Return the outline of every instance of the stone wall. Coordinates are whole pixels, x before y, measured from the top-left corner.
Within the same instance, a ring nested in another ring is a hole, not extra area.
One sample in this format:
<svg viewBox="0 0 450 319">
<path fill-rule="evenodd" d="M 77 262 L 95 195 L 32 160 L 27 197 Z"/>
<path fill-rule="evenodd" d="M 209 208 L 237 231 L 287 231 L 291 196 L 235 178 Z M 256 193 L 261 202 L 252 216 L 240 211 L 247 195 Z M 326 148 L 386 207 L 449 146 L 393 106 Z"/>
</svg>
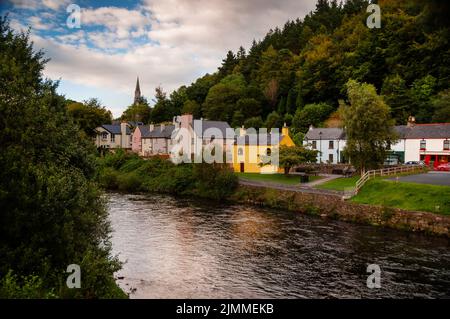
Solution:
<svg viewBox="0 0 450 319">
<path fill-rule="evenodd" d="M 280 190 L 268 188 L 240 185 L 238 189 L 233 196 L 232 200 L 244 203 L 299 212 L 319 216 L 323 218 L 327 218 L 338 219 L 344 221 L 380 226 L 403 230 L 426 233 L 450 237 L 450 216 L 439 215 L 427 212 L 422 212 L 408 211 L 400 209 L 360 204 L 342 200 L 338 197 L 321 194 L 317 194 Z"/>
</svg>

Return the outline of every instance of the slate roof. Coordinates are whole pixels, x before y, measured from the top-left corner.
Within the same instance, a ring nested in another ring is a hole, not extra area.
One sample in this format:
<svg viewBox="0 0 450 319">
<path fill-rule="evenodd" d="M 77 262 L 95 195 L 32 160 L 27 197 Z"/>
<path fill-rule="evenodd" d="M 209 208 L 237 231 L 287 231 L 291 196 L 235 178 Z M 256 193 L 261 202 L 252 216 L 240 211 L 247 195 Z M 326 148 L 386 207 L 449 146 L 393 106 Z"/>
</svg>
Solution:
<svg viewBox="0 0 450 319">
<path fill-rule="evenodd" d="M 215 135 L 213 130 L 207 130 L 210 129 L 215 128 L 220 130 L 223 138 L 233 138 L 234 136 L 234 130 L 232 133 L 228 132 L 227 133 L 227 129 L 231 129 L 231 128 L 227 122 L 221 121 L 199 120 L 194 120 L 192 125 L 195 132 L 197 136 L 205 138 L 210 138 Z M 200 126 L 201 128 L 201 133 L 200 130 Z"/>
<path fill-rule="evenodd" d="M 437 123 L 435 124 L 416 124 L 415 126 L 406 128 L 406 138 L 409 139 L 435 138 L 450 138 L 450 123 Z"/>
<path fill-rule="evenodd" d="M 400 139 L 411 139 L 434 138 L 450 138 L 450 123 L 434 123 L 432 124 L 417 124 L 413 126 L 401 125 L 393 127 Z M 345 133 L 342 128 L 313 128 L 308 131 L 305 137 L 309 140 L 318 140 L 321 138 L 322 140 L 331 140 L 344 139 L 346 138 Z M 321 137 L 320 137 L 319 132 L 323 132 L 322 133 Z"/>
<path fill-rule="evenodd" d="M 269 134 L 259 135 L 261 134 L 252 134 L 241 136 L 235 137 L 235 141 L 234 144 L 241 145 L 272 145 L 272 136 L 269 132 Z M 280 134 L 279 134 L 274 145 L 278 145 L 281 141 L 284 136 Z M 259 139 L 261 140 L 259 144 Z"/>
<path fill-rule="evenodd" d="M 175 127 L 174 125 L 165 125 L 163 129 L 162 130 L 160 125 L 155 125 L 153 130 L 151 132 L 149 125 L 140 125 L 139 128 L 141 130 L 141 134 L 142 138 L 171 138 L 172 132 L 174 131 Z"/>
<path fill-rule="evenodd" d="M 116 134 L 121 135 L 121 125 L 119 124 L 110 124 L 106 125 L 102 125 L 101 127 L 102 127 L 109 132 L 113 134 Z M 131 131 L 129 127 L 127 125 L 126 130 L 126 134 L 129 135 L 131 134 Z"/>
<path fill-rule="evenodd" d="M 332 140 L 343 139 L 345 138 L 345 134 L 342 128 L 311 128 L 307 133 L 305 137 L 309 140 L 320 140 L 318 139 L 327 140 Z M 321 132 L 322 134 L 319 133 Z"/>
</svg>

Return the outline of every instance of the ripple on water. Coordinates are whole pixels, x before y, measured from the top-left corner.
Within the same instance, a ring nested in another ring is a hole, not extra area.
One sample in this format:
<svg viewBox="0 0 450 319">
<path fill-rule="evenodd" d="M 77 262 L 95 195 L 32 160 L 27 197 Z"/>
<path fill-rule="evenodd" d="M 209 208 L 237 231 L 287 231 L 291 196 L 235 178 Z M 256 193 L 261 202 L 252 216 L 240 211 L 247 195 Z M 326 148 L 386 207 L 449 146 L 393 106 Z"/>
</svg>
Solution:
<svg viewBox="0 0 450 319">
<path fill-rule="evenodd" d="M 131 195 L 110 193 L 108 197 L 108 207 L 112 228 L 113 253 L 118 254 L 122 261 L 127 261 L 118 275 L 126 277 L 118 282 L 127 292 L 132 286 L 137 291 L 130 296 L 137 298 L 350 298 L 404 297 L 417 298 L 450 297 L 450 240 L 408 233 L 321 219 L 290 212 L 270 210 L 238 205 L 225 205 L 204 201 L 197 201 L 160 195 Z M 366 266 L 373 263 L 379 264 L 382 270 L 382 288 L 374 290 L 366 288 Z"/>
</svg>

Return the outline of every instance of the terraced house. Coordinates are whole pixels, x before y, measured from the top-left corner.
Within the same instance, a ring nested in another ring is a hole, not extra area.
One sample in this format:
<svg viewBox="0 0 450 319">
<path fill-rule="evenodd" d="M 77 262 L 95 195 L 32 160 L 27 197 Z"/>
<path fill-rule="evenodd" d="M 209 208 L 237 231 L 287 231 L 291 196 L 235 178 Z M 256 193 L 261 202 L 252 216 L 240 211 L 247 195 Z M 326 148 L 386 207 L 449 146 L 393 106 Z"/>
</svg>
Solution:
<svg viewBox="0 0 450 319">
<path fill-rule="evenodd" d="M 410 117 L 407 124 L 394 127 L 398 137 L 397 142 L 388 146 L 390 149 L 389 155 L 386 160 L 386 164 L 394 164 L 403 163 L 411 161 L 423 161 L 424 163 L 435 167 L 443 163 L 448 163 L 450 160 L 450 123 L 416 124 L 414 118 Z M 340 128 L 318 128 L 310 127 L 304 139 L 304 145 L 320 152 L 317 158 L 317 163 L 330 163 L 334 164 L 348 162 L 343 153 L 346 143 L 345 131 Z"/>
<path fill-rule="evenodd" d="M 96 128 L 95 131 L 96 131 L 95 144 L 98 148 L 115 149 L 120 148 L 127 149 L 131 149 L 132 142 L 131 138 L 132 134 L 132 125 L 127 122 L 123 122 L 119 124 L 107 124 Z"/>
</svg>

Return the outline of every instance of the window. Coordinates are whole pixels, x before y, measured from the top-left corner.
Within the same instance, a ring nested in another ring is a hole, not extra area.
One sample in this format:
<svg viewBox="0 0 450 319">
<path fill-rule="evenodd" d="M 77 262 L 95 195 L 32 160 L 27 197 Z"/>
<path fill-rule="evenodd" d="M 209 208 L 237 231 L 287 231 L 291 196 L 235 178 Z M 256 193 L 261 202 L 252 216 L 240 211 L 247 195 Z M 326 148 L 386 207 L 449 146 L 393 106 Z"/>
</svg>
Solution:
<svg viewBox="0 0 450 319">
<path fill-rule="evenodd" d="M 312 147 L 313 149 L 317 149 L 317 142 L 316 141 L 312 141 Z"/>
<path fill-rule="evenodd" d="M 445 150 L 449 150 L 450 148 L 450 140 L 444 140 L 443 145 L 443 149 Z"/>
<path fill-rule="evenodd" d="M 243 150 L 244 149 L 240 148 L 238 150 L 238 155 L 243 155 Z"/>
<path fill-rule="evenodd" d="M 329 162 L 332 163 L 333 163 L 334 160 L 333 155 L 334 154 L 329 154 Z"/>
<path fill-rule="evenodd" d="M 269 148 L 266 149 L 266 154 L 267 156 L 271 156 L 271 149 Z"/>
<path fill-rule="evenodd" d="M 108 133 L 107 132 L 103 132 L 102 135 L 102 139 L 105 140 L 107 139 Z"/>
<path fill-rule="evenodd" d="M 334 141 L 329 141 L 329 149 L 334 149 Z"/>
<path fill-rule="evenodd" d="M 111 142 L 115 142 L 115 134 L 111 134 L 110 142 L 111 140 Z"/>
<path fill-rule="evenodd" d="M 420 150 L 425 150 L 426 148 L 426 142 L 423 138 L 420 142 Z"/>
</svg>

